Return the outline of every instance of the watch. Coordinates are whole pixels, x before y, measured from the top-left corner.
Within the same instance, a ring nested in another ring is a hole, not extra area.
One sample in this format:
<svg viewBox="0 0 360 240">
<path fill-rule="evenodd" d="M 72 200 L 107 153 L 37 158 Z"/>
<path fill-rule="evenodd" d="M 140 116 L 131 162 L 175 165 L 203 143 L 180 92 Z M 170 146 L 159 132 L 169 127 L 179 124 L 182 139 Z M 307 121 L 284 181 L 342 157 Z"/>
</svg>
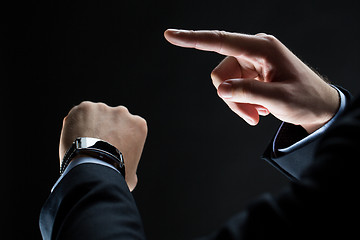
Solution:
<svg viewBox="0 0 360 240">
<path fill-rule="evenodd" d="M 109 143 L 100 139 L 88 137 L 78 137 L 72 144 L 65 154 L 61 164 L 60 171 L 60 175 L 62 175 L 69 164 L 74 157 L 80 154 L 89 156 L 94 157 L 107 163 L 115 167 L 123 176 L 125 179 L 125 164 L 123 156 L 121 152 L 115 147 Z"/>
</svg>

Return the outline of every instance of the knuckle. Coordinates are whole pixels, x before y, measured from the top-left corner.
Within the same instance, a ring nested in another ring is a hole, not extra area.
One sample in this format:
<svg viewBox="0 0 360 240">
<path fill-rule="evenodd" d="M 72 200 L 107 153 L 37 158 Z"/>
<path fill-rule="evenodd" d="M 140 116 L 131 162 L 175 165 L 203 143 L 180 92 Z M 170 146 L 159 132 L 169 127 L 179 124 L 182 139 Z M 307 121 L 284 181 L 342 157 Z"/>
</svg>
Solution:
<svg viewBox="0 0 360 240">
<path fill-rule="evenodd" d="M 122 106 L 117 106 L 116 109 L 119 114 L 129 114 L 129 111 L 127 107 L 120 105 Z"/>
<path fill-rule="evenodd" d="M 84 101 L 82 102 L 73 109 L 80 110 L 87 110 L 91 109 L 94 105 L 96 103 L 94 103 L 90 101 Z"/>
<path fill-rule="evenodd" d="M 243 80 L 241 86 L 237 89 L 237 93 L 244 102 L 248 102 L 251 101 L 252 90 L 254 86 L 254 80 Z"/>
<path fill-rule="evenodd" d="M 270 34 L 263 33 L 259 33 L 255 35 L 265 40 L 270 42 L 274 42 L 277 41 L 277 38 L 274 36 Z"/>
<path fill-rule="evenodd" d="M 101 110 L 105 110 L 109 108 L 109 106 L 107 104 L 100 102 L 93 104 L 96 105 L 97 108 Z"/>
<path fill-rule="evenodd" d="M 137 126 L 143 133 L 147 133 L 148 130 L 147 121 L 143 118 L 137 115 L 134 115 L 134 119 Z"/>
<path fill-rule="evenodd" d="M 69 115 L 80 115 L 85 114 L 91 112 L 100 112 L 105 111 L 110 107 L 104 103 L 100 102 L 95 103 L 95 102 L 88 101 L 84 101 L 79 104 L 71 109 L 69 113 Z"/>
<path fill-rule="evenodd" d="M 219 81 L 220 77 L 219 72 L 217 68 L 215 68 L 211 73 L 210 75 L 212 80 L 213 85 L 216 87 L 219 85 Z"/>
<path fill-rule="evenodd" d="M 88 101 L 83 101 L 77 106 L 89 106 L 94 104 L 94 102 Z"/>
<path fill-rule="evenodd" d="M 68 118 L 69 120 L 69 115 L 68 115 L 64 117 L 62 123 L 63 128 L 66 124 L 67 126 Z"/>
<path fill-rule="evenodd" d="M 265 40 L 271 44 L 277 44 L 278 42 L 278 40 L 275 36 L 271 35 L 267 35 L 263 37 Z"/>
<path fill-rule="evenodd" d="M 213 80 L 217 79 L 216 80 L 220 78 L 220 72 L 218 67 L 217 67 L 213 69 L 211 73 L 211 77 Z"/>
<path fill-rule="evenodd" d="M 71 108 L 71 109 L 68 113 L 68 115 L 64 118 L 64 122 L 69 119 L 72 119 L 73 117 L 78 115 L 82 113 L 83 112 L 87 112 L 91 107 L 93 103 L 89 101 L 84 101 L 79 104 Z"/>
<path fill-rule="evenodd" d="M 226 33 L 228 32 L 217 30 L 213 31 L 213 32 L 216 37 L 218 42 L 221 43 L 218 47 L 217 52 L 220 52 L 221 53 L 223 49 L 223 44 L 225 41 L 228 34 Z"/>
<path fill-rule="evenodd" d="M 217 37 L 220 41 L 221 40 L 225 37 L 226 33 L 225 31 L 219 30 L 214 30 L 213 32 Z"/>
<path fill-rule="evenodd" d="M 270 62 L 275 53 L 276 53 L 281 45 L 280 41 L 274 36 L 269 34 L 263 33 L 261 33 L 256 35 L 257 36 L 260 38 L 263 44 L 264 49 L 266 49 L 263 53 L 263 58 L 265 62 Z"/>
<path fill-rule="evenodd" d="M 264 34 L 261 38 L 263 39 L 265 44 L 269 46 L 268 47 L 272 48 L 276 47 L 279 43 L 279 41 L 275 36 L 267 34 Z"/>
<path fill-rule="evenodd" d="M 264 33 L 258 33 L 256 34 L 255 35 L 255 36 L 260 37 L 266 36 L 268 34 Z"/>
<path fill-rule="evenodd" d="M 262 42 L 267 45 L 269 46 L 267 47 L 272 47 L 276 46 L 279 42 L 279 40 L 274 36 L 269 34 L 263 33 L 259 33 L 255 35 L 260 38 L 260 39 L 264 41 Z"/>
</svg>

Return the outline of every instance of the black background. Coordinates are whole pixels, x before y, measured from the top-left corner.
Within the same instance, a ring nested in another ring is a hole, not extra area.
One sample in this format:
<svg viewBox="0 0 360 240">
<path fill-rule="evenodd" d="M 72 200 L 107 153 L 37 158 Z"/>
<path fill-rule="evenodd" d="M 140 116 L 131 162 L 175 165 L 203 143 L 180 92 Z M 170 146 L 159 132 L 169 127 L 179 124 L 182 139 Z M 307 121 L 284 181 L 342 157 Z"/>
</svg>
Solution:
<svg viewBox="0 0 360 240">
<path fill-rule="evenodd" d="M 224 57 L 216 54 L 178 48 L 167 43 L 162 36 L 166 28 L 213 29 L 253 34 L 263 32 L 275 35 L 299 57 L 333 82 L 343 86 L 356 94 L 358 90 L 359 16 L 356 2 L 334 1 L 213 1 L 109 1 L 101 0 L 33 1 L 6 3 L 1 6 L 1 75 L 2 117 L 1 198 L 2 234 L 10 239 L 39 239 L 38 220 L 40 209 L 58 176 L 58 141 L 63 118 L 71 108 L 84 100 L 104 102 L 112 106 L 125 105 L 131 113 L 140 115 L 148 121 L 149 133 L 138 172 L 139 182 L 134 194 L 149 239 L 185 239 L 211 232 L 235 213 L 244 209 L 249 202 L 264 192 L 277 193 L 289 182 L 259 158 L 280 122 L 270 116 L 262 119 L 257 127 L 251 127 L 231 112 L 217 95 L 210 78 L 210 72 Z"/>
</svg>

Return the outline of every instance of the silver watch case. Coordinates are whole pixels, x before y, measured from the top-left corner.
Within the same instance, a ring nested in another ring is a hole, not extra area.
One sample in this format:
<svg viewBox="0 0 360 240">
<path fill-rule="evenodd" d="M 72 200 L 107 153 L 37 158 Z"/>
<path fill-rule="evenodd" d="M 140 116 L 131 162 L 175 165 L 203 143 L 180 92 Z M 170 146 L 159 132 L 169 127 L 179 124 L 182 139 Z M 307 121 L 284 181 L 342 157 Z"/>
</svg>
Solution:
<svg viewBox="0 0 360 240">
<path fill-rule="evenodd" d="M 124 165 L 125 165 L 123 156 L 121 152 L 115 147 L 109 143 L 100 139 L 89 137 L 78 137 L 73 143 L 66 153 L 62 162 L 60 170 L 60 174 L 62 174 L 71 160 L 75 155 L 83 153 L 86 155 L 90 155 L 98 158 L 105 161 L 110 158 L 115 162 L 111 162 L 111 164 L 120 171 L 124 176 Z"/>
</svg>

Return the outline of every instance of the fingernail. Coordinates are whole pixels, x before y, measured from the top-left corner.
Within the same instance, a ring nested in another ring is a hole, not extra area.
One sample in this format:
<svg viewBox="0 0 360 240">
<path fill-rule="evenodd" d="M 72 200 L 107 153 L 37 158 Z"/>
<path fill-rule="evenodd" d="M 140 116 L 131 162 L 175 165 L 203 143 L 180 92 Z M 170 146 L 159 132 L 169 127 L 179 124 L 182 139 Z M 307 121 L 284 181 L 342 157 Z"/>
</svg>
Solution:
<svg viewBox="0 0 360 240">
<path fill-rule="evenodd" d="M 221 84 L 218 89 L 218 94 L 223 98 L 228 99 L 232 98 L 233 94 L 232 84 L 228 82 L 225 82 Z"/>
<path fill-rule="evenodd" d="M 178 29 L 167 29 L 167 31 L 172 32 L 178 32 L 182 30 Z"/>
<path fill-rule="evenodd" d="M 251 118 L 246 118 L 245 120 L 249 125 L 253 126 L 257 123 Z"/>
<path fill-rule="evenodd" d="M 167 31 L 176 32 L 189 32 L 189 30 L 179 29 L 167 29 Z"/>
<path fill-rule="evenodd" d="M 186 38 L 186 36 L 184 36 L 184 33 L 188 32 L 186 30 L 174 29 L 169 29 L 165 31 L 164 35 L 167 40 L 171 43 L 175 45 L 184 46 L 182 47 L 187 47 L 189 43 L 188 42 Z M 185 37 L 185 39 L 183 38 Z"/>
</svg>

